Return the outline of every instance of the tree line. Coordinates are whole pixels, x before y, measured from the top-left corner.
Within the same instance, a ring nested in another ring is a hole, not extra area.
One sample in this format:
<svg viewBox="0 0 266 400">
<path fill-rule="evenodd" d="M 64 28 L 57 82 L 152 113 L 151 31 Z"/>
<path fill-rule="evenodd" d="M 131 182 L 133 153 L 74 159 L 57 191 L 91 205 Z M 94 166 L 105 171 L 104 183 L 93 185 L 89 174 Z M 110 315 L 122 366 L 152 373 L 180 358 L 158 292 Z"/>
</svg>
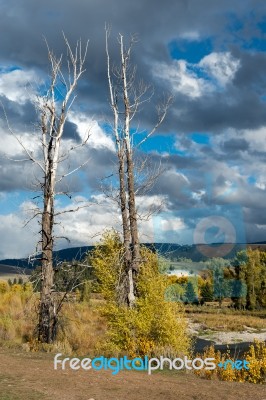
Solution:
<svg viewBox="0 0 266 400">
<path fill-rule="evenodd" d="M 170 283 L 167 294 L 170 299 L 187 303 L 201 304 L 212 301 L 218 301 L 221 307 L 224 299 L 231 299 L 235 308 L 252 310 L 266 308 L 266 252 L 258 249 L 253 250 L 249 248 L 245 250 L 238 252 L 233 260 L 229 260 L 221 258 L 212 258 L 206 262 L 202 262 L 202 271 L 199 277 L 180 277 L 178 278 L 170 277 Z"/>
</svg>

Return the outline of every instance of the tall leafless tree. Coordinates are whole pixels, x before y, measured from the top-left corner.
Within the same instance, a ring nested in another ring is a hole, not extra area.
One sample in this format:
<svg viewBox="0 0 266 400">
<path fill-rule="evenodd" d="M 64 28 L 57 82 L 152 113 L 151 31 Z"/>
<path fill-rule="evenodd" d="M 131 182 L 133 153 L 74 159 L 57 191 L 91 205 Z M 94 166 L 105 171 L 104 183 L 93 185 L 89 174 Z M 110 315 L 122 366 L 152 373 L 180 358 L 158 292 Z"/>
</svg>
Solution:
<svg viewBox="0 0 266 400">
<path fill-rule="evenodd" d="M 42 263 L 42 281 L 38 331 L 38 338 L 43 342 L 49 343 L 55 339 L 57 326 L 57 308 L 53 294 L 53 279 L 54 275 L 53 262 L 54 232 L 53 234 L 55 213 L 54 206 L 54 201 L 57 182 L 63 178 L 57 179 L 57 172 L 60 159 L 60 146 L 64 132 L 64 128 L 69 111 L 75 98 L 73 94 L 76 88 L 77 83 L 84 71 L 84 64 L 87 52 L 87 43 L 84 51 L 82 51 L 81 40 L 78 41 L 73 51 L 66 37 L 64 36 L 67 53 L 68 77 L 65 77 L 61 67 L 62 63 L 62 57 L 56 58 L 48 46 L 48 54 L 51 70 L 51 83 L 46 95 L 40 98 L 39 105 L 39 109 L 41 122 L 43 155 L 44 167 L 43 192 L 43 205 L 41 229 Z M 60 82 L 63 86 L 63 99 L 59 105 L 57 101 L 55 92 Z"/>
<path fill-rule="evenodd" d="M 41 252 L 41 287 L 39 311 L 38 338 L 41 342 L 50 343 L 56 338 L 58 319 L 58 313 L 62 305 L 57 303 L 57 297 L 54 292 L 54 276 L 53 253 L 55 235 L 54 231 L 55 217 L 61 213 L 55 211 L 55 197 L 57 193 L 56 187 L 61 180 L 81 168 L 86 162 L 73 170 L 60 175 L 58 171 L 59 164 L 66 160 L 69 156 L 70 152 L 85 144 L 89 137 L 89 132 L 83 141 L 75 146 L 71 146 L 67 151 L 62 152 L 61 147 L 65 124 L 76 96 L 74 94 L 78 81 L 85 71 L 84 66 L 87 53 L 88 43 L 82 48 L 81 39 L 77 42 L 75 48 L 71 47 L 69 42 L 63 33 L 65 46 L 67 51 L 66 60 L 67 73 L 64 73 L 63 62 L 63 55 L 56 57 L 46 41 L 48 52 L 48 57 L 50 68 L 50 82 L 48 88 L 44 94 L 38 96 L 35 105 L 39 120 L 40 142 L 42 150 L 42 158 L 38 159 L 34 154 L 27 149 L 22 140 L 11 128 L 6 115 L 9 130 L 21 145 L 29 160 L 40 168 L 42 177 L 39 181 L 39 188 L 42 194 L 42 208 L 35 210 L 34 217 L 39 216 L 41 228 L 40 232 L 41 236 L 39 243 Z M 67 211 L 73 212 L 81 207 Z"/>
<path fill-rule="evenodd" d="M 124 283 L 127 293 L 127 302 L 130 307 L 134 306 L 136 295 L 136 280 L 141 260 L 137 210 L 136 205 L 136 198 L 134 170 L 134 150 L 132 134 L 132 121 L 139 111 L 140 106 L 149 101 L 152 95 L 149 92 L 150 87 L 141 82 L 137 86 L 136 77 L 136 68 L 132 67 L 130 60 L 132 48 L 136 41 L 134 36 L 132 37 L 128 48 L 124 44 L 124 40 L 123 35 L 119 34 L 118 40 L 120 53 L 119 64 L 111 69 L 108 41 L 110 34 L 110 30 L 107 26 L 105 30 L 106 37 L 107 72 L 110 96 L 110 103 L 114 118 L 113 129 L 116 145 L 119 168 L 119 194 L 123 231 L 123 239 L 125 250 L 125 259 L 126 279 Z M 158 107 L 158 119 L 153 129 L 146 134 L 137 147 L 139 147 L 152 135 L 161 124 L 166 116 L 167 110 L 171 101 L 171 96 L 169 96 L 164 104 Z"/>
<path fill-rule="evenodd" d="M 119 168 L 118 166 L 119 182 L 119 197 L 120 207 L 122 219 L 123 239 L 124 249 L 124 260 L 126 273 L 129 273 L 130 269 L 131 259 L 130 243 L 131 241 L 129 220 L 128 216 L 127 199 L 126 189 L 125 172 L 125 144 L 122 136 L 120 130 L 120 121 L 118 103 L 117 98 L 117 94 L 114 90 L 111 77 L 110 60 L 108 45 L 108 40 L 109 32 L 106 27 L 106 44 L 107 66 L 107 71 L 110 95 L 110 103 L 113 114 L 114 120 L 113 127 L 113 131 L 115 138 L 116 148 L 118 160 Z M 134 291 L 132 285 L 129 288 L 127 300 L 131 303 L 135 300 Z M 131 282 L 126 278 L 122 280 L 122 285 L 126 286 L 127 282 Z M 122 292 L 121 300 L 123 303 L 126 299 L 122 297 L 124 296 Z"/>
</svg>

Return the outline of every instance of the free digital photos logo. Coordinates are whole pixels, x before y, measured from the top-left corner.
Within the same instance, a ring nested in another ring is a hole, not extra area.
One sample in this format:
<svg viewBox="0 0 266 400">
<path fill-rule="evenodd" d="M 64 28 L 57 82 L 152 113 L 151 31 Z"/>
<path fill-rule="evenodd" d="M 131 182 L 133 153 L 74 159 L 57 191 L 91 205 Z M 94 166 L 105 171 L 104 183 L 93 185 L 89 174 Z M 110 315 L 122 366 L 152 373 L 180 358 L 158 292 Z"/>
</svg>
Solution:
<svg viewBox="0 0 266 400">
<path fill-rule="evenodd" d="M 85 358 L 81 359 L 76 357 L 72 358 L 67 357 L 63 358 L 61 353 L 57 353 L 54 358 L 54 369 L 56 370 L 60 369 L 63 370 L 70 369 L 74 371 L 81 370 L 89 371 L 90 370 L 98 371 L 103 370 L 108 370 L 112 371 L 112 375 L 116 375 L 121 371 L 125 370 L 132 371 L 132 370 L 139 371 L 147 371 L 149 375 L 156 370 L 162 370 L 166 369 L 171 370 L 213 370 L 217 368 L 217 367 L 225 369 L 230 368 L 239 370 L 242 369 L 249 369 L 247 360 L 238 360 L 234 361 L 230 360 L 226 360 L 217 364 L 215 362 L 215 358 L 198 358 L 190 359 L 186 356 L 182 358 L 178 358 L 172 359 L 161 356 L 158 358 L 150 358 L 146 356 L 143 358 L 137 357 L 133 359 L 130 359 L 126 356 L 119 358 L 112 357 L 108 358 L 101 356 L 92 359 L 90 358 Z"/>
</svg>

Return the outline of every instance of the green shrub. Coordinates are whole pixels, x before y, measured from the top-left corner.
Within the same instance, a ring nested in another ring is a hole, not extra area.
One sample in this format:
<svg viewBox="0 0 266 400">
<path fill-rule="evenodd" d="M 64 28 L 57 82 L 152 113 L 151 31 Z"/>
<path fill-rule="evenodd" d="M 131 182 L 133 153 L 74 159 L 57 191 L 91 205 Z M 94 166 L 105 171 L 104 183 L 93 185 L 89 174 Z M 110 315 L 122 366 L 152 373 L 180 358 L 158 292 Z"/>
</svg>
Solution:
<svg viewBox="0 0 266 400">
<path fill-rule="evenodd" d="M 137 280 L 137 298 L 135 306 L 131 308 L 119 305 L 116 299 L 116 292 L 123 267 L 121 262 L 122 244 L 117 233 L 112 231 L 105 234 L 99 246 L 97 246 L 90 261 L 95 269 L 95 274 L 99 283 L 99 289 L 107 301 L 102 311 L 107 320 L 107 330 L 105 338 L 101 343 L 101 350 L 111 355 L 127 354 L 132 357 L 137 355 L 141 356 L 155 354 L 159 348 L 161 353 L 169 349 L 176 354 L 189 354 L 190 340 L 186 332 L 186 325 L 181 306 L 173 302 L 166 301 L 165 292 L 169 282 L 167 276 L 160 274 L 158 256 L 150 250 L 143 246 L 141 250 L 142 261 Z"/>
</svg>

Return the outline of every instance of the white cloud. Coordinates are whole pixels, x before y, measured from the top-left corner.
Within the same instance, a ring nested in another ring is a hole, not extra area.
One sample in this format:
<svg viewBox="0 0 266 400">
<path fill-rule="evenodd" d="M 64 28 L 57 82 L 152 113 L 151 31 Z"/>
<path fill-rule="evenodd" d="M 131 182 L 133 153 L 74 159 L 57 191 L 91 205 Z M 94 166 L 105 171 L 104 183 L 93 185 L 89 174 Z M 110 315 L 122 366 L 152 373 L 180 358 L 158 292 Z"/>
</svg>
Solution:
<svg viewBox="0 0 266 400">
<path fill-rule="evenodd" d="M 77 196 L 71 199 L 71 203 L 66 206 L 61 206 L 59 201 L 57 204 L 56 212 L 64 212 L 55 219 L 59 223 L 55 225 L 55 235 L 59 237 L 56 241 L 56 249 L 79 246 L 84 246 L 94 244 L 98 242 L 104 230 L 114 228 L 120 232 L 122 232 L 120 211 L 118 205 L 111 200 L 107 198 L 102 194 L 92 196 L 89 201 L 83 196 Z M 0 215 L 0 233 L 1 237 L 0 250 L 0 258 L 15 258 L 26 257 L 34 252 L 39 238 L 39 226 L 36 219 L 32 220 L 26 227 L 22 227 L 30 218 L 33 214 L 35 207 L 34 203 L 30 201 L 26 201 L 21 204 L 17 213 L 11 213 L 7 215 Z M 152 242 L 156 235 L 153 217 L 148 220 L 139 221 L 140 241 Z M 151 206 L 160 206 L 165 197 L 159 196 L 143 196 L 137 200 L 140 206 L 139 212 L 143 215 L 149 211 Z M 177 218 L 176 221 L 169 221 L 169 229 L 178 229 L 182 224 Z M 63 213 L 76 208 L 81 205 L 80 211 Z M 69 243 L 59 236 L 68 238 L 71 242 Z"/>
<path fill-rule="evenodd" d="M 138 207 L 141 212 L 147 212 L 150 208 L 151 207 L 160 207 L 160 206 L 164 207 L 164 203 L 166 200 L 166 196 L 160 195 L 149 195 L 151 196 L 145 195 L 147 196 L 139 196 L 136 198 L 136 202 Z"/>
<path fill-rule="evenodd" d="M 184 222 L 182 218 L 174 218 L 169 220 L 163 219 L 161 221 L 161 227 L 162 231 L 173 231 L 183 229 L 185 228 L 185 226 Z"/>
<path fill-rule="evenodd" d="M 27 158 L 27 156 L 21 145 L 16 138 L 16 137 L 7 131 L 3 125 L 0 129 L 0 147 L 2 151 L 4 151 L 5 155 L 12 158 L 15 155 L 20 155 L 24 154 L 25 158 Z M 22 142 L 26 149 L 35 154 L 35 157 L 41 149 L 38 133 L 18 132 L 15 131 L 14 133 L 17 137 Z"/>
<path fill-rule="evenodd" d="M 216 80 L 220 85 L 224 86 L 230 82 L 234 77 L 240 65 L 240 61 L 233 57 L 230 52 L 214 52 L 210 54 L 201 59 L 198 65 L 201 68 L 210 76 L 216 79 Z"/>
<path fill-rule="evenodd" d="M 105 147 L 115 152 L 115 146 L 110 136 L 107 135 L 100 126 L 98 122 L 84 114 L 75 112 L 71 112 L 69 115 L 69 120 L 77 125 L 77 129 L 79 136 L 84 140 L 87 136 L 89 132 L 90 136 L 88 142 L 90 147 L 98 149 Z"/>
<path fill-rule="evenodd" d="M 156 65 L 153 71 L 155 75 L 161 78 L 169 81 L 175 91 L 183 94 L 189 96 L 187 97 L 196 98 L 201 97 L 203 93 L 210 90 L 209 83 L 203 79 L 198 77 L 196 73 L 188 68 L 189 64 L 184 60 L 173 60 L 171 65 L 164 64 Z"/>
<path fill-rule="evenodd" d="M 156 64 L 153 68 L 154 75 L 168 81 L 176 92 L 181 93 L 192 98 L 197 98 L 207 93 L 211 93 L 217 89 L 217 85 L 220 87 L 224 87 L 230 82 L 231 82 L 240 64 L 239 60 L 235 59 L 229 52 L 213 52 L 201 59 L 199 63 L 190 63 L 183 59 L 177 60 L 172 60 L 171 64 L 162 63 L 160 64 Z"/>
<path fill-rule="evenodd" d="M 255 150 L 253 151 L 258 151 L 263 152 L 261 151 L 266 151 L 266 127 L 264 126 L 260 128 L 255 130 L 245 130 L 241 131 L 241 137 L 246 139 L 249 143 L 250 149 Z"/>
<path fill-rule="evenodd" d="M 119 230 L 121 229 L 120 219 L 116 204 L 100 195 L 95 197 L 89 207 L 83 208 L 76 212 L 63 213 L 55 219 L 58 223 L 55 227 L 55 235 L 59 237 L 66 237 L 71 241 L 69 245 L 63 238 L 59 238 L 55 241 L 57 249 L 61 248 L 90 245 L 98 241 L 102 232 L 106 229 L 113 227 Z M 35 207 L 34 203 L 27 201 L 21 204 L 17 213 L 12 213 L 5 215 L 0 215 L 0 234 L 1 238 L 0 249 L 0 259 L 26 257 L 34 252 L 39 238 L 39 226 L 36 219 L 32 220 L 25 228 L 24 226 L 33 214 Z M 68 206 L 62 207 L 57 203 L 56 212 L 62 212 L 76 208 L 76 207 L 85 205 L 84 197 L 76 196 Z"/>
<path fill-rule="evenodd" d="M 256 187 L 262 190 L 265 190 L 266 188 L 266 182 L 256 182 L 255 185 Z"/>
<path fill-rule="evenodd" d="M 197 192 L 193 192 L 192 194 L 192 198 L 196 200 L 197 201 L 201 201 L 202 197 L 204 197 L 206 195 L 206 191 L 204 190 L 200 190 Z"/>
<path fill-rule="evenodd" d="M 22 104 L 26 102 L 26 101 L 32 99 L 35 93 L 34 87 L 36 87 L 37 81 L 40 86 L 40 78 L 37 73 L 33 70 L 22 70 L 18 69 L 20 70 L 15 70 L 5 73 L 0 74 L 0 95 L 4 95 L 6 97 L 10 100 Z"/>
<path fill-rule="evenodd" d="M 0 215 L 0 234 L 1 238 L 0 251 L 0 259 L 9 258 L 14 258 L 27 257 L 28 255 L 33 253 L 36 245 L 35 241 L 36 239 L 36 233 L 32 231 L 32 226 L 28 226 L 24 227 L 26 220 L 26 216 L 21 212 L 19 213 L 11 213 L 7 215 Z"/>
</svg>

